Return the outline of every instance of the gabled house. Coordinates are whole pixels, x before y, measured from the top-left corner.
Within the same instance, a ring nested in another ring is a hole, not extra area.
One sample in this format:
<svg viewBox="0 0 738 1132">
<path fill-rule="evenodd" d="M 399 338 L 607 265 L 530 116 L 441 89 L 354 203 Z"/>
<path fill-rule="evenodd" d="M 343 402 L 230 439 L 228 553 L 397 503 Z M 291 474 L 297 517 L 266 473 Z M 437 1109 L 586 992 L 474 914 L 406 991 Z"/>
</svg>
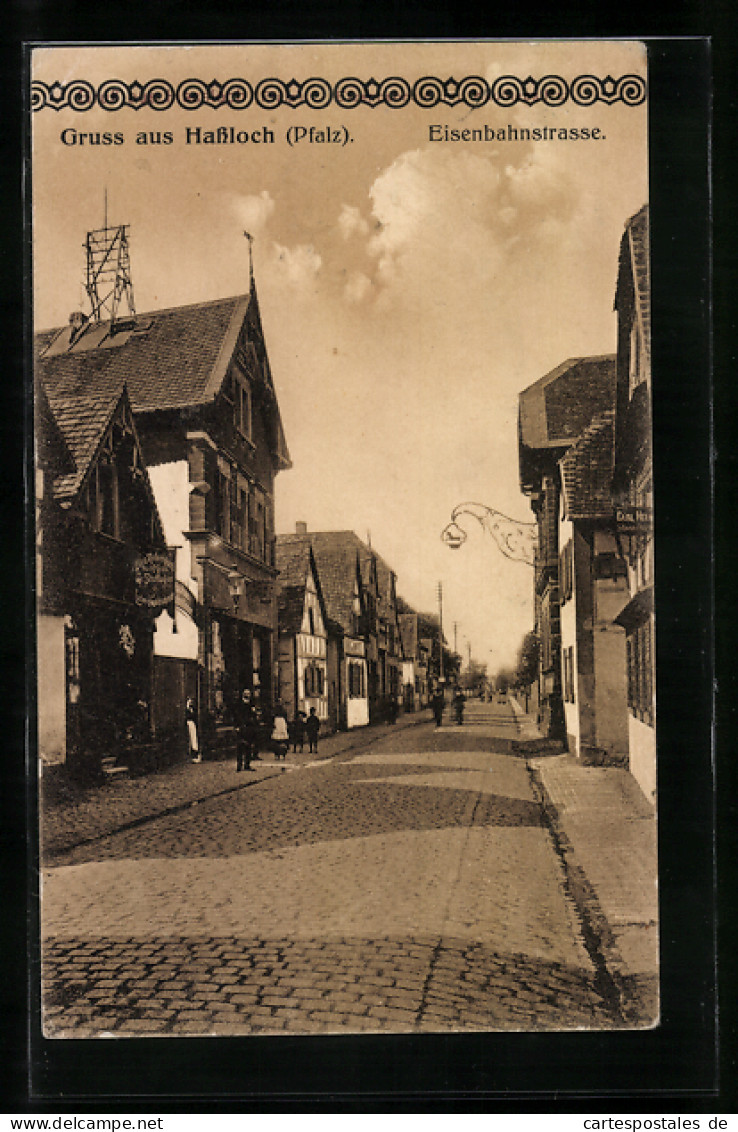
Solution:
<svg viewBox="0 0 738 1132">
<path fill-rule="evenodd" d="M 305 522 L 297 522 L 295 535 L 277 535 L 278 554 L 284 547 L 309 546 L 312 550 L 325 607 L 327 639 L 327 666 L 328 726 L 333 729 L 348 729 L 369 724 L 367 652 L 367 617 L 357 541 L 352 532 L 308 532 Z"/>
<path fill-rule="evenodd" d="M 71 774 L 90 781 L 100 777 L 104 766 L 118 762 L 144 764 L 172 755 L 157 744 L 152 707 L 154 686 L 153 643 L 155 616 L 173 601 L 173 568 L 125 386 L 72 393 L 46 390 L 37 372 L 35 386 L 36 430 L 36 487 L 38 746 L 40 758 L 47 763 L 66 763 Z"/>
<path fill-rule="evenodd" d="M 79 397 L 126 385 L 168 544 L 176 549 L 176 586 L 174 610 L 160 614 L 155 631 L 153 722 L 158 733 L 179 731 L 188 696 L 196 697 L 206 755 L 233 742 L 232 711 L 242 688 L 249 687 L 266 710 L 271 705 L 277 681 L 276 637 L 277 633 L 276 567 L 274 560 L 274 486 L 277 473 L 290 465 L 252 277 L 248 294 L 131 316 L 116 322 L 91 322 L 78 315 L 70 326 L 44 337 L 37 363 L 50 397 Z"/>
<path fill-rule="evenodd" d="M 628 741 L 625 676 L 625 632 L 612 621 L 627 596 L 626 567 L 613 530 L 613 501 L 611 484 L 614 458 L 614 412 L 610 410 L 597 416 L 559 461 L 561 490 L 559 525 L 559 583 L 563 702 L 568 750 L 586 764 L 627 765 Z"/>
<path fill-rule="evenodd" d="M 313 706 L 322 725 L 328 720 L 327 633 L 327 616 L 314 556 L 309 542 L 284 543 L 277 539 L 276 564 L 279 571 L 278 608 L 279 642 L 279 674 L 278 697 L 291 721 L 299 710 L 308 715 Z"/>
<path fill-rule="evenodd" d="M 648 799 L 655 800 L 657 785 L 655 719 L 655 634 L 652 518 L 653 500 L 651 428 L 651 370 L 649 218 L 647 205 L 627 221 L 620 247 L 615 306 L 617 317 L 617 403 L 613 489 L 616 502 L 616 531 L 628 563 L 628 600 L 614 621 L 626 631 L 627 687 L 630 770 Z"/>
<path fill-rule="evenodd" d="M 598 415 L 613 410 L 615 394 L 615 355 L 570 358 L 520 393 L 518 430 L 520 488 L 529 498 L 538 526 L 538 548 L 535 561 L 534 590 L 536 631 L 539 639 L 538 722 L 545 735 L 552 739 L 566 741 L 566 729 L 562 690 L 559 572 L 559 524 L 561 500 L 561 474 L 559 461 Z"/>
<path fill-rule="evenodd" d="M 376 680 L 377 716 L 385 716 L 390 709 L 390 702 L 401 706 L 403 649 L 397 606 L 396 575 L 384 560 L 371 547 L 367 547 L 363 565 L 366 580 L 374 596 L 374 605 L 376 612 Z"/>
<path fill-rule="evenodd" d="M 429 667 L 431 651 L 431 642 L 420 635 L 421 629 L 417 612 L 404 612 L 398 617 L 402 642 L 403 657 L 402 668 L 402 686 L 403 704 L 406 711 L 416 711 L 427 706 L 429 702 Z"/>
<path fill-rule="evenodd" d="M 301 540 L 309 542 L 313 550 L 326 605 L 328 638 L 329 719 L 338 727 L 358 726 L 385 717 L 389 696 L 400 702 L 403 653 L 398 617 L 395 575 L 381 557 L 352 531 L 308 532 L 305 523 L 298 523 L 295 535 L 278 535 L 279 546 Z"/>
</svg>

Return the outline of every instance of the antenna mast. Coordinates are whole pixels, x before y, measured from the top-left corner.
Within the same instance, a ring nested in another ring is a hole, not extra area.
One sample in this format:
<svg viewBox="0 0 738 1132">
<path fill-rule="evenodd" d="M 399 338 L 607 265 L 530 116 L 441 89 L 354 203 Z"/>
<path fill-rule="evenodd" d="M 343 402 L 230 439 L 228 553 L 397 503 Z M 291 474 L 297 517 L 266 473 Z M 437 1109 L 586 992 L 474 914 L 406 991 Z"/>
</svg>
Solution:
<svg viewBox="0 0 738 1132">
<path fill-rule="evenodd" d="M 91 321 L 98 322 L 109 319 L 113 330 L 121 302 L 125 298 L 129 316 L 136 316 L 130 267 L 128 236 L 128 225 L 109 226 L 107 222 L 107 190 L 105 190 L 105 214 L 103 227 L 87 233 L 85 244 L 86 260 L 86 277 L 85 288 L 91 307 Z"/>
</svg>

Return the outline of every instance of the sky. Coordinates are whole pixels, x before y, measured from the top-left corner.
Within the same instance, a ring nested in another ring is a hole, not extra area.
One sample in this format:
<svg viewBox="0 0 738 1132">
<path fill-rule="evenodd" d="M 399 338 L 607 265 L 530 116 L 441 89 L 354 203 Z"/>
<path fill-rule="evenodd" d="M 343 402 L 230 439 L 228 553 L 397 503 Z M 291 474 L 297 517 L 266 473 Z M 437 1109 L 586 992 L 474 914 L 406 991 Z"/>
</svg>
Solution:
<svg viewBox="0 0 738 1132">
<path fill-rule="evenodd" d="M 38 329 L 65 324 L 72 309 L 85 309 L 83 241 L 88 230 L 102 225 L 106 191 L 108 222 L 130 224 L 130 253 L 136 308 L 140 312 L 243 293 L 249 288 L 248 231 L 252 234 L 254 270 L 268 352 L 293 467 L 276 480 L 276 523 L 282 534 L 304 520 L 311 530 L 350 529 L 368 540 L 396 572 L 398 592 L 416 609 L 435 610 L 438 581 L 444 586 L 444 626 L 449 643 L 494 670 L 513 663 L 523 634 L 533 626 L 533 571 L 527 564 L 508 560 L 474 519 L 461 520 L 469 536 L 462 548 L 451 551 L 439 538 L 457 503 L 474 500 L 524 523 L 534 518 L 518 483 L 517 414 L 519 392 L 569 357 L 615 352 L 614 294 L 618 249 L 625 221 L 648 199 L 646 108 L 599 102 L 593 106 L 419 107 L 249 109 L 40 111 L 33 116 L 32 190 L 35 324 Z M 48 48 L 34 52 L 33 77 L 44 81 L 185 79 L 340 78 L 500 77 L 646 74 L 643 46 L 624 42 L 467 43 Z M 430 141 L 430 124 L 450 127 L 599 127 L 604 137 L 596 141 Z M 275 144 L 187 145 L 185 128 L 211 129 L 273 130 Z M 121 145 L 62 144 L 63 130 L 122 132 Z M 349 134 L 348 144 L 285 140 L 293 125 Z M 172 144 L 136 143 L 136 135 L 171 132 Z"/>
</svg>

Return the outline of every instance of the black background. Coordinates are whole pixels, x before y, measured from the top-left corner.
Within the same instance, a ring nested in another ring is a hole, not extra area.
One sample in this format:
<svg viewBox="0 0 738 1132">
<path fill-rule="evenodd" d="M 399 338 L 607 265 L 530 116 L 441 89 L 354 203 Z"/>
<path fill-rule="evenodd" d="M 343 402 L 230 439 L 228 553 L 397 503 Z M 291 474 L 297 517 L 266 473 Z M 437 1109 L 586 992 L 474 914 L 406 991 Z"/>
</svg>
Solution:
<svg viewBox="0 0 738 1132">
<path fill-rule="evenodd" d="M 652 1031 L 614 1033 L 425 1035 L 421 1036 L 44 1041 L 29 1023 L 28 993 L 34 987 L 33 936 L 25 926 L 34 881 L 23 751 L 29 664 L 24 659 L 32 617 L 19 549 L 31 562 L 32 538 L 24 528 L 22 468 L 29 475 L 29 453 L 22 448 L 29 407 L 23 384 L 23 291 L 28 296 L 28 228 L 21 195 L 24 128 L 22 40 L 284 39 L 593 36 L 593 27 L 558 10 L 526 19 L 465 20 L 457 8 L 354 4 L 350 14 L 335 4 L 306 12 L 284 4 L 267 15 L 210 2 L 206 10 L 169 0 L 148 7 L 13 2 L 5 7 L 2 194 L 3 247 L 2 296 L 5 412 L 0 423 L 4 473 L 0 505 L 4 615 L 0 642 L 7 741 L 1 749 L 6 808 L 1 833 L 6 881 L 0 920 L 6 978 L 0 980 L 4 1112 L 472 1112 L 731 1112 L 735 1058 L 734 862 L 736 773 L 728 739 L 735 700 L 732 622 L 732 540 L 738 517 L 732 486 L 735 395 L 728 337 L 717 339 L 712 392 L 711 220 L 718 226 L 714 260 L 724 284 L 715 290 L 715 322 L 725 332 L 732 326 L 731 113 L 734 108 L 730 20 L 692 6 L 673 12 L 671 32 L 688 38 L 649 38 L 648 15 L 605 34 L 647 39 L 649 49 L 658 696 L 658 718 L 662 975 L 662 1024 Z M 710 123 L 713 71 L 717 74 L 715 198 L 710 197 Z M 712 700 L 716 644 L 723 690 L 714 752 Z M 713 441 L 718 451 L 717 533 L 713 535 Z M 716 917 L 714 828 L 718 827 L 720 917 Z M 719 792 L 714 792 L 713 755 L 717 754 Z M 716 971 L 720 980 L 720 1022 L 716 1010 Z"/>
</svg>

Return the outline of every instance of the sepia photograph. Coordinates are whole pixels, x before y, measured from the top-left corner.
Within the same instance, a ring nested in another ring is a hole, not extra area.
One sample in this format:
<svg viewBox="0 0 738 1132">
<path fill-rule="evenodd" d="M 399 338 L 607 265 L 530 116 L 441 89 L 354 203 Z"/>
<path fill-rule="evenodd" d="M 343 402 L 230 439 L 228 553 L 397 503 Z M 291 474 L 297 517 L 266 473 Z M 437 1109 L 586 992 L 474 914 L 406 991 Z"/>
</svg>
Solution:
<svg viewBox="0 0 738 1132">
<path fill-rule="evenodd" d="M 45 1039 L 650 1030 L 660 1026 L 657 724 L 654 578 L 647 50 L 641 41 L 536 41 L 37 45 L 30 56 L 36 654 L 35 750 L 39 805 L 40 1022 Z"/>
</svg>

